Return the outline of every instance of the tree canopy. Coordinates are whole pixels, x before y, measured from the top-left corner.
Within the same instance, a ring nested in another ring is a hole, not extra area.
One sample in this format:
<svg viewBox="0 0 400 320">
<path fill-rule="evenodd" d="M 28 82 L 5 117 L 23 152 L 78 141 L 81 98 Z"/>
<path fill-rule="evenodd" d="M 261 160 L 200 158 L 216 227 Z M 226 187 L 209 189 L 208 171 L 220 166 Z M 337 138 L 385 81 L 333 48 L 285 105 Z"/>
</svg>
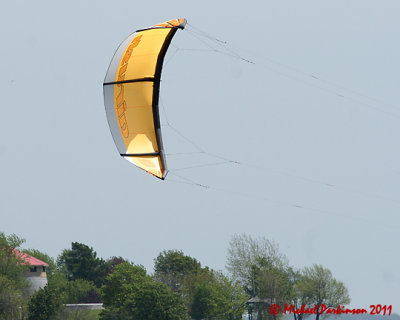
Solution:
<svg viewBox="0 0 400 320">
<path fill-rule="evenodd" d="M 288 268 L 288 261 L 285 255 L 279 252 L 279 246 L 274 242 L 269 240 L 264 237 L 254 238 L 245 234 L 235 234 L 229 243 L 226 267 L 234 279 L 238 281 L 243 285 L 247 292 L 253 296 L 257 294 L 256 281 L 257 271 L 263 267 L 262 263 L 267 262 L 272 266 L 281 270 Z"/>
<path fill-rule="evenodd" d="M 216 273 L 213 281 L 200 282 L 195 288 L 193 293 L 190 313 L 193 319 L 199 320 L 201 319 L 232 320 L 241 319 L 245 308 L 245 303 L 248 298 L 243 289 L 238 283 L 230 280 L 227 277 L 220 273 Z"/>
<path fill-rule="evenodd" d="M 187 275 L 195 273 L 200 272 L 201 268 L 201 264 L 196 259 L 189 256 L 184 255 L 183 251 L 174 250 L 162 251 L 155 260 L 154 267 L 154 275 L 156 279 L 164 283 L 174 290 L 178 290 L 184 279 Z"/>
<path fill-rule="evenodd" d="M 106 277 L 110 270 L 110 265 L 106 263 L 103 259 L 98 258 L 96 253 L 93 248 L 81 243 L 76 242 L 72 242 L 71 249 L 65 249 L 59 257 L 57 261 L 57 266 L 64 274 L 68 280 L 74 280 L 81 279 L 91 281 L 98 287 L 102 285 L 105 277 Z"/>
<path fill-rule="evenodd" d="M 110 319 L 143 320 L 156 320 L 160 319 L 167 320 L 183 320 L 187 319 L 187 311 L 181 295 L 171 290 L 164 284 L 153 280 L 142 266 L 125 262 L 116 266 L 114 270 L 107 278 L 106 284 L 102 287 L 103 299 L 105 309 L 101 315 L 101 319 L 106 320 Z"/>
<path fill-rule="evenodd" d="M 320 316 L 320 310 L 322 303 L 328 307 L 336 307 L 339 305 L 345 305 L 350 303 L 350 297 L 347 289 L 343 283 L 333 278 L 332 272 L 328 269 L 315 263 L 312 267 L 305 267 L 302 272 L 302 276 L 296 285 L 296 289 L 302 297 L 305 297 L 305 301 L 311 306 L 318 305 L 316 320 L 318 320 Z"/>
<path fill-rule="evenodd" d="M 28 284 L 24 277 L 24 271 L 28 268 L 18 256 L 16 250 L 24 243 L 24 239 L 20 238 L 14 234 L 7 236 L 2 232 L 0 232 L 0 319 L 8 320 L 9 319 L 18 319 L 23 311 L 26 302 L 25 299 L 26 293 L 25 289 L 27 288 Z"/>
<path fill-rule="evenodd" d="M 61 299 L 58 293 L 47 286 L 45 288 L 41 289 L 34 294 L 31 298 L 28 305 L 28 309 L 29 313 L 28 320 L 45 320 L 49 319 L 57 314 L 63 307 Z"/>
<path fill-rule="evenodd" d="M 0 319 L 69 319 L 70 315 L 63 305 L 70 303 L 82 303 L 103 302 L 104 308 L 100 316 L 101 320 L 186 320 L 190 318 L 197 320 L 238 320 L 242 318 L 248 298 L 253 297 L 257 303 L 253 310 L 259 320 L 270 319 L 274 320 L 283 315 L 271 315 L 268 311 L 270 305 L 279 304 L 282 310 L 284 304 L 293 304 L 298 310 L 303 305 L 312 308 L 318 306 L 316 320 L 320 317 L 321 304 L 331 307 L 348 304 L 351 300 L 348 291 L 344 284 L 334 278 L 330 270 L 318 264 L 298 270 L 290 266 L 286 257 L 280 252 L 277 244 L 263 237 L 255 238 L 244 234 L 233 236 L 228 249 L 227 266 L 230 276 L 225 275 L 206 266 L 202 267 L 198 260 L 185 254 L 179 250 L 163 250 L 154 260 L 154 275 L 149 275 L 143 266 L 134 264 L 121 257 L 114 256 L 106 260 L 99 258 L 93 248 L 78 242 L 72 242 L 70 249 L 63 250 L 55 263 L 53 258 L 35 248 L 22 251 L 48 263 L 48 285 L 29 297 L 26 290 L 28 284 L 24 277 L 29 266 L 23 261 L 18 253 L 24 240 L 15 235 L 0 234 Z M 294 320 L 302 320 L 306 315 L 294 314 Z M 80 320 L 89 319 L 90 315 L 79 314 Z"/>
</svg>

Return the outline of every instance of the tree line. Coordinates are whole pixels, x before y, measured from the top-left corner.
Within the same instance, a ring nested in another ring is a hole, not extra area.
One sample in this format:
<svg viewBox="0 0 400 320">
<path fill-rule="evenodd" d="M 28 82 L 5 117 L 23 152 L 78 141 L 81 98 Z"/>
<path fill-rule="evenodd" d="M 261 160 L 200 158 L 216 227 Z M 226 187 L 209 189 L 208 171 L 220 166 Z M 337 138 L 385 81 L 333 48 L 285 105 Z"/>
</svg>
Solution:
<svg viewBox="0 0 400 320">
<path fill-rule="evenodd" d="M 185 320 L 192 319 L 235 320 L 242 319 L 243 313 L 250 312 L 254 319 L 278 319 L 283 314 L 273 315 L 268 312 L 271 304 L 279 304 L 283 310 L 285 303 L 299 308 L 303 305 L 320 308 L 322 304 L 333 307 L 348 304 L 350 300 L 349 294 L 344 284 L 333 277 L 330 270 L 319 265 L 297 269 L 289 265 L 287 257 L 280 252 L 277 244 L 263 237 L 255 238 L 245 234 L 233 236 L 228 247 L 226 268 L 228 272 L 217 271 L 201 264 L 196 258 L 186 255 L 180 250 L 163 250 L 154 260 L 154 270 L 151 274 L 142 266 L 121 257 L 100 258 L 94 249 L 82 243 L 74 242 L 55 259 L 36 249 L 21 250 L 24 240 L 15 235 L 6 235 L 0 232 L 0 319 L 26 319 L 30 320 L 53 319 L 68 319 L 72 317 L 65 309 L 65 304 L 82 303 L 103 303 L 104 309 L 94 319 L 92 315 L 80 315 L 78 319 L 125 320 Z M 15 253 L 16 248 L 49 264 L 47 269 L 48 285 L 31 296 L 27 294 L 28 284 L 24 277 L 24 271 L 28 266 L 24 265 Z M 294 320 L 302 320 L 303 314 L 293 314 Z M 252 296 L 258 303 L 247 303 Z M 318 311 L 315 316 L 317 320 L 321 317 Z"/>
</svg>

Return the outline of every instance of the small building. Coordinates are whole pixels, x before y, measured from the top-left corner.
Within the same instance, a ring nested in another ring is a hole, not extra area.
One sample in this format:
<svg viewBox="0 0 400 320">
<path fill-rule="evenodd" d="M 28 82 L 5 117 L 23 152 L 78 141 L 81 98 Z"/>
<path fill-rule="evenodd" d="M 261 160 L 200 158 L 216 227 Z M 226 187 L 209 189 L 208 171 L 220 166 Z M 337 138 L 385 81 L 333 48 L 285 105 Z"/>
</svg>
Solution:
<svg viewBox="0 0 400 320">
<path fill-rule="evenodd" d="M 16 255 L 19 259 L 23 261 L 23 264 L 29 265 L 29 269 L 25 271 L 25 277 L 29 284 L 28 294 L 32 294 L 40 289 L 45 287 L 47 284 L 47 276 L 46 269 L 49 265 L 47 263 L 40 260 L 25 253 L 15 250 Z"/>
<path fill-rule="evenodd" d="M 262 309 L 267 310 L 267 306 L 271 305 L 271 301 L 270 299 L 260 298 L 256 296 L 254 296 L 247 301 L 246 304 L 248 308 L 248 320 L 255 320 L 259 319 L 259 315 L 260 307 L 262 312 L 263 311 Z"/>
</svg>

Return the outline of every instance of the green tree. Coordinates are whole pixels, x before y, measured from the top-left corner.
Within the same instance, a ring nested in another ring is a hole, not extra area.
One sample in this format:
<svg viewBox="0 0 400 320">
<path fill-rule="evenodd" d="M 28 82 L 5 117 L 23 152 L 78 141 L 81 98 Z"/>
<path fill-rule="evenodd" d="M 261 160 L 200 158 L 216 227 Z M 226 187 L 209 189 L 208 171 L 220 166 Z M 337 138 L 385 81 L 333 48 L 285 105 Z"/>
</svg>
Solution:
<svg viewBox="0 0 400 320">
<path fill-rule="evenodd" d="M 104 306 L 109 309 L 113 309 L 117 310 L 124 300 L 126 296 L 137 290 L 137 286 L 142 282 L 152 279 L 146 274 L 146 271 L 144 267 L 140 265 L 134 265 L 130 263 L 126 262 L 116 266 L 111 274 L 107 278 L 106 284 L 102 288 L 102 298 Z"/>
<path fill-rule="evenodd" d="M 6 236 L 3 232 L 0 232 L 0 319 L 8 320 L 9 319 L 17 319 L 24 315 L 23 314 L 25 309 L 25 300 L 26 302 L 25 290 L 28 286 L 28 284 L 24 277 L 24 273 L 27 269 L 27 267 L 22 259 L 18 255 L 18 248 L 24 243 L 24 239 L 20 238 L 14 234 Z"/>
<path fill-rule="evenodd" d="M 192 317 L 197 320 L 204 319 L 227 320 L 232 320 L 241 319 L 245 308 L 245 303 L 248 298 L 243 289 L 239 284 L 230 280 L 221 273 L 216 273 L 214 281 L 203 282 L 197 285 L 194 291 L 192 299 L 191 311 L 190 313 Z"/>
<path fill-rule="evenodd" d="M 63 305 L 60 298 L 59 294 L 55 291 L 46 286 L 46 287 L 37 291 L 31 298 L 28 304 L 28 311 L 29 313 L 28 320 L 48 320 L 56 316 L 63 309 Z"/>
<path fill-rule="evenodd" d="M 86 302 L 90 295 L 91 294 L 99 296 L 99 290 L 93 283 L 93 282 L 81 279 L 75 279 L 77 280 L 67 282 L 66 292 L 65 297 L 65 303 L 82 303 Z M 98 301 L 90 301 L 93 302 L 101 302 L 97 300 Z"/>
<path fill-rule="evenodd" d="M 67 299 L 67 295 L 68 281 L 65 276 L 61 271 L 57 269 L 55 271 L 50 279 L 48 279 L 48 287 L 57 292 L 61 298 L 62 302 L 64 303 L 68 303 Z"/>
<path fill-rule="evenodd" d="M 257 285 L 256 283 L 259 270 L 263 268 L 263 263 L 267 262 L 272 266 L 280 270 L 284 270 L 288 269 L 288 262 L 286 257 L 279 252 L 279 248 L 277 244 L 263 237 L 253 239 L 252 237 L 245 234 L 235 234 L 229 243 L 226 267 L 234 279 L 240 282 L 249 294 L 253 296 L 257 295 Z"/>
<path fill-rule="evenodd" d="M 223 318 L 223 312 L 226 307 L 225 305 L 226 301 L 223 297 L 222 291 L 216 282 L 206 283 L 200 283 L 195 289 L 193 296 L 193 300 L 191 308 L 191 317 L 196 320 L 205 319 L 214 319 L 219 320 Z"/>
<path fill-rule="evenodd" d="M 170 320 L 187 320 L 187 310 L 184 304 L 184 302 L 180 294 L 173 291 L 164 284 L 151 280 L 149 281 L 145 281 L 139 285 L 138 290 L 129 296 L 125 304 L 132 313 L 132 319 L 139 320 L 157 320 L 161 319 Z"/>
<path fill-rule="evenodd" d="M 304 291 L 300 290 L 299 286 L 303 277 L 302 272 L 298 270 L 292 269 L 294 268 L 289 268 L 288 273 L 290 285 L 290 304 L 293 305 L 296 310 L 301 308 L 304 305 L 309 306 L 309 297 L 306 296 Z M 300 314 L 293 313 L 294 320 L 302 320 L 311 314 L 298 313 Z"/>
<path fill-rule="evenodd" d="M 201 271 L 201 264 L 196 259 L 189 256 L 184 255 L 182 251 L 175 250 L 171 250 L 165 251 L 161 252 L 155 260 L 154 271 L 155 271 L 154 275 L 157 280 L 165 284 L 173 290 L 180 291 L 180 287 L 186 276 Z"/>
<path fill-rule="evenodd" d="M 170 320 L 182 320 L 187 319 L 187 312 L 181 295 L 172 291 L 164 284 L 156 282 L 146 274 L 144 267 L 125 262 L 117 265 L 112 273 L 108 276 L 105 284 L 102 288 L 103 297 L 103 301 L 105 309 L 101 314 L 101 320 L 153 320 L 157 319 Z"/>
<path fill-rule="evenodd" d="M 273 315 L 265 311 L 273 304 L 278 304 L 283 311 L 284 305 L 291 302 L 292 286 L 290 279 L 290 274 L 288 269 L 275 266 L 270 260 L 262 258 L 258 262 L 255 281 L 256 285 L 256 290 L 258 297 L 262 299 L 265 303 L 260 304 L 257 311 L 259 319 L 267 319 L 269 318 L 276 319 L 277 315 Z"/>
<path fill-rule="evenodd" d="M 196 288 L 199 284 L 203 283 L 207 283 L 215 281 L 215 272 L 207 267 L 204 267 L 197 271 L 186 274 L 183 278 L 181 282 L 179 287 L 179 291 L 184 299 L 186 305 L 190 313 L 192 303 L 193 295 Z"/>
<path fill-rule="evenodd" d="M 249 299 L 249 295 L 245 293 L 244 289 L 239 282 L 232 280 L 225 276 L 221 273 L 217 273 L 216 278 L 221 287 L 224 294 L 228 302 L 228 307 L 225 312 L 225 319 L 230 320 L 242 319 L 242 316 L 246 308 L 245 302 Z"/>
<path fill-rule="evenodd" d="M 20 314 L 19 308 L 20 308 L 22 302 L 20 297 L 21 291 L 16 288 L 14 283 L 6 277 L 4 275 L 0 275 L 0 319 L 9 320 L 18 319 Z"/>
<path fill-rule="evenodd" d="M 24 271 L 28 269 L 24 261 L 19 257 L 17 253 L 19 248 L 25 241 L 24 239 L 20 238 L 14 234 L 7 236 L 3 233 L 0 233 L 0 274 L 8 278 L 17 288 L 24 289 L 26 288 L 27 284 L 24 277 Z"/>
<path fill-rule="evenodd" d="M 90 303 L 101 302 L 101 298 L 100 289 L 96 287 L 94 283 L 90 281 L 82 279 L 78 279 L 69 281 L 66 279 L 64 274 L 57 270 L 56 270 L 48 284 L 49 288 L 56 292 L 64 304 L 73 303 Z"/>
<path fill-rule="evenodd" d="M 57 261 L 58 268 L 63 272 L 68 280 L 72 280 L 81 279 L 91 281 L 99 288 L 104 283 L 104 279 L 110 271 L 110 265 L 103 260 L 97 257 L 97 253 L 90 247 L 84 244 L 73 241 L 71 249 L 65 249 L 59 257 Z"/>
<path fill-rule="evenodd" d="M 315 264 L 311 267 L 305 267 L 302 273 L 301 279 L 297 282 L 296 287 L 297 293 L 307 301 L 310 306 L 313 306 L 317 305 L 317 309 L 316 320 L 319 320 L 321 308 L 322 303 L 328 307 L 336 307 L 339 305 L 345 305 L 350 303 L 350 297 L 347 289 L 343 283 L 333 278 L 332 273 L 330 270 L 320 265 Z"/>
</svg>

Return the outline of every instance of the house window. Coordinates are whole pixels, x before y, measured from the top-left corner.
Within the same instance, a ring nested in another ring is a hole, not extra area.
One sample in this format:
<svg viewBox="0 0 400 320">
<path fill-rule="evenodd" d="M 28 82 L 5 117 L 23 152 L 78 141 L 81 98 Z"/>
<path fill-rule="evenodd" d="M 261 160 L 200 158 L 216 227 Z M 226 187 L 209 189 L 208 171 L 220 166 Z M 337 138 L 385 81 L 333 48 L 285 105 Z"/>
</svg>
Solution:
<svg viewBox="0 0 400 320">
<path fill-rule="evenodd" d="M 45 271 L 46 273 L 46 267 L 44 266 L 42 268 L 44 273 Z"/>
<path fill-rule="evenodd" d="M 30 272 L 37 272 L 37 267 L 35 266 L 30 268 Z"/>
</svg>

